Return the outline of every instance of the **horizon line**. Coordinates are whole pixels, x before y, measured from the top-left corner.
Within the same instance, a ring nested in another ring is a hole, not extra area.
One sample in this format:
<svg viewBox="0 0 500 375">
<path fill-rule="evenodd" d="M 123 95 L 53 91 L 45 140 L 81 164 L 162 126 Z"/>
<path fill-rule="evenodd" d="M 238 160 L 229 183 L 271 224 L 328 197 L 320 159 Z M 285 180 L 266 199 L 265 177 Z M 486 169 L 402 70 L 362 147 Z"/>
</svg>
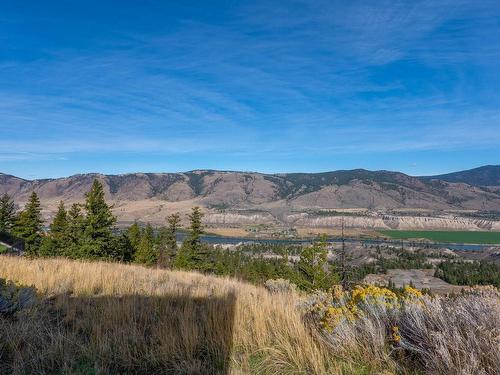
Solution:
<svg viewBox="0 0 500 375">
<path fill-rule="evenodd" d="M 377 172 L 399 173 L 411 177 L 422 178 L 429 177 L 438 177 L 453 173 L 465 172 L 488 167 L 500 167 L 500 165 L 492 164 L 485 164 L 472 168 L 461 170 L 456 170 L 438 174 L 430 175 L 412 175 L 396 170 L 381 169 L 375 170 L 362 168 L 329 170 L 317 172 L 304 172 L 300 171 L 290 172 L 277 172 L 269 173 L 256 171 L 234 170 L 223 170 L 207 168 L 203 168 L 184 171 L 160 172 L 141 172 L 111 173 L 94 172 L 80 173 L 56 177 L 36 178 L 32 179 L 20 177 L 12 174 L 0 172 L 0 175 L 8 176 L 24 180 L 25 181 L 34 181 L 53 180 L 73 177 L 78 176 L 98 175 L 107 177 L 120 176 L 139 174 L 150 175 L 155 174 L 159 175 L 164 174 L 182 174 L 200 172 L 238 173 L 250 173 L 264 175 L 274 176 L 298 174 L 307 174 L 311 175 L 316 174 L 322 174 L 340 172 L 344 172 L 363 171 L 376 173 Z"/>
</svg>

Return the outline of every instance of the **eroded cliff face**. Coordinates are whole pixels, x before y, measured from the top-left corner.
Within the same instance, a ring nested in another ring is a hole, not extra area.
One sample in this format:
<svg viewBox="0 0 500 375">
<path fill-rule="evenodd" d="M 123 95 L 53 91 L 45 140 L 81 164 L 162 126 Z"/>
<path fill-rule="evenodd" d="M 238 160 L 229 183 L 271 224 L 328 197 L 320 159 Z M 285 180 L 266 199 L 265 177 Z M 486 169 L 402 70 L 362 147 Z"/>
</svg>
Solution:
<svg viewBox="0 0 500 375">
<path fill-rule="evenodd" d="M 452 214 L 448 215 L 441 214 L 433 216 L 430 212 L 427 216 L 420 214 L 413 216 L 406 214 L 402 216 L 380 212 L 368 215 L 364 214 L 357 215 L 352 213 L 342 216 L 318 216 L 305 212 L 299 212 L 280 214 L 274 212 L 243 210 L 223 210 L 203 208 L 205 214 L 204 221 L 207 225 L 217 227 L 229 226 L 233 227 L 259 224 L 280 225 L 295 227 L 314 228 L 340 228 L 343 220 L 346 228 L 375 229 L 426 230 L 485 230 L 500 231 L 500 222 L 495 220 L 477 219 Z M 130 202 L 115 202 L 113 210 L 120 223 L 129 223 L 134 221 L 149 222 L 156 225 L 164 224 L 167 216 L 174 212 L 180 212 L 185 225 L 187 222 L 187 214 L 192 207 L 200 203 L 195 200 L 176 202 L 166 202 L 158 200 L 141 200 Z M 57 200 L 48 205 L 43 203 L 43 214 L 47 221 L 51 220 L 57 208 Z"/>
<path fill-rule="evenodd" d="M 439 229 L 448 230 L 500 230 L 500 222 L 490 220 L 474 219 L 451 215 L 442 217 L 424 216 L 404 216 L 386 215 L 362 216 L 358 217 L 354 216 L 314 217 L 305 214 L 300 219 L 292 221 L 295 226 L 306 227 L 340 227 L 343 220 L 345 226 L 352 228 L 374 229 L 425 230 L 435 230 Z"/>
<path fill-rule="evenodd" d="M 269 213 L 256 213 L 252 214 L 230 213 L 207 213 L 204 219 L 204 223 L 211 225 L 237 225 L 260 224 L 279 224 L 279 220 L 278 220 Z"/>
</svg>

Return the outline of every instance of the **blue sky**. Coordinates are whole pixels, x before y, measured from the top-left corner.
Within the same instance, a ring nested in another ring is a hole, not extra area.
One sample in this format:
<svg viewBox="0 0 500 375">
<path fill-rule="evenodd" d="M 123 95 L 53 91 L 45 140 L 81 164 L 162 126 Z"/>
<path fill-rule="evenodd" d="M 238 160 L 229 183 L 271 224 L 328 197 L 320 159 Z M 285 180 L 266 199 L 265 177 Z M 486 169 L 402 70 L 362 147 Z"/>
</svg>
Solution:
<svg viewBox="0 0 500 375">
<path fill-rule="evenodd" d="M 196 169 L 248 170 L 265 172 L 318 171 L 358 168 L 398 170 L 414 175 L 442 173 L 487 164 L 500 164 L 500 7 L 499 1 L 179 1 L 15 1 L 0 3 L 0 172 L 31 178 L 56 177 L 88 172 L 118 173 L 182 171 Z"/>
</svg>

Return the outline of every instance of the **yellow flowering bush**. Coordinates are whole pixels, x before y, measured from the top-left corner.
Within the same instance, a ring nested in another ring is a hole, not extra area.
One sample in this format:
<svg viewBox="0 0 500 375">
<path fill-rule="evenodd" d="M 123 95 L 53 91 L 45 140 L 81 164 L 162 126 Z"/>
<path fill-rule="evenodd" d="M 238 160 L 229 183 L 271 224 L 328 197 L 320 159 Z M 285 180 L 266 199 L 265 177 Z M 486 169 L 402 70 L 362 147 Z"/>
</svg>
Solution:
<svg viewBox="0 0 500 375">
<path fill-rule="evenodd" d="M 345 321 L 354 321 L 362 317 L 365 309 L 371 306 L 387 309 L 401 309 L 404 303 L 420 303 L 420 300 L 423 295 L 421 291 L 410 286 L 404 287 L 402 291 L 397 293 L 386 288 L 373 285 L 369 285 L 358 285 L 351 291 L 344 291 L 341 286 L 337 285 L 332 288 L 329 293 L 316 294 L 316 299 L 312 306 L 311 312 L 316 318 L 322 328 L 330 333 L 340 324 Z M 397 332 L 392 331 L 392 341 L 399 342 L 400 338 Z"/>
<path fill-rule="evenodd" d="M 338 307 L 331 306 L 325 311 L 322 319 L 321 320 L 321 324 L 323 328 L 327 331 L 331 333 L 344 319 L 351 321 L 355 320 L 357 317 L 357 310 L 346 306 L 342 306 Z"/>
<path fill-rule="evenodd" d="M 347 291 L 336 285 L 329 293 L 318 293 L 310 300 L 309 321 L 336 355 L 347 360 L 354 355 L 369 359 L 375 363 L 384 363 L 389 356 L 399 363 L 413 362 L 415 369 L 422 369 L 422 373 L 450 374 L 497 373 L 500 360 L 498 327 L 500 326 L 500 292 L 492 287 L 470 288 L 458 295 L 444 296 L 439 295 L 431 296 L 409 285 L 395 290 L 372 285 L 355 286 Z"/>
<path fill-rule="evenodd" d="M 421 298 L 423 295 L 423 293 L 419 290 L 413 287 L 409 286 L 405 286 L 403 289 L 402 297 L 406 299 L 411 299 L 409 300 L 417 299 Z"/>
<path fill-rule="evenodd" d="M 368 303 L 381 304 L 387 307 L 397 307 L 398 303 L 398 298 L 396 294 L 390 290 L 386 288 L 378 287 L 374 285 L 363 286 L 357 285 L 351 294 L 351 297 L 348 303 L 351 304 L 357 305 L 368 302 Z"/>
</svg>

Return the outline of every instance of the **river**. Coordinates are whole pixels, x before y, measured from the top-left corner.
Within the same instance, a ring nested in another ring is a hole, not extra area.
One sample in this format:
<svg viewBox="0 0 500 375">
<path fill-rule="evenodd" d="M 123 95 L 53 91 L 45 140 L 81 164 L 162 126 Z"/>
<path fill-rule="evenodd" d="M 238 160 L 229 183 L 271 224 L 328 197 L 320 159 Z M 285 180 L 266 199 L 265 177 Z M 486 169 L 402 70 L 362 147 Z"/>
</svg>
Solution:
<svg viewBox="0 0 500 375">
<path fill-rule="evenodd" d="M 405 240 L 387 240 L 346 238 L 345 243 L 360 243 L 368 245 L 390 245 L 398 247 L 405 246 L 418 246 L 424 248 L 429 248 L 458 250 L 479 251 L 483 250 L 488 247 L 495 246 L 494 244 L 470 244 L 444 243 L 417 241 Z M 263 239 L 240 237 L 230 237 L 211 235 L 206 234 L 201 236 L 202 242 L 208 243 L 214 245 L 235 245 L 241 243 L 287 244 L 292 245 L 299 245 L 311 243 L 313 239 Z M 341 243 L 341 237 L 330 237 L 326 240 L 331 243 Z M 179 233 L 177 237 L 178 241 L 182 241 L 186 237 L 186 233 Z"/>
</svg>

